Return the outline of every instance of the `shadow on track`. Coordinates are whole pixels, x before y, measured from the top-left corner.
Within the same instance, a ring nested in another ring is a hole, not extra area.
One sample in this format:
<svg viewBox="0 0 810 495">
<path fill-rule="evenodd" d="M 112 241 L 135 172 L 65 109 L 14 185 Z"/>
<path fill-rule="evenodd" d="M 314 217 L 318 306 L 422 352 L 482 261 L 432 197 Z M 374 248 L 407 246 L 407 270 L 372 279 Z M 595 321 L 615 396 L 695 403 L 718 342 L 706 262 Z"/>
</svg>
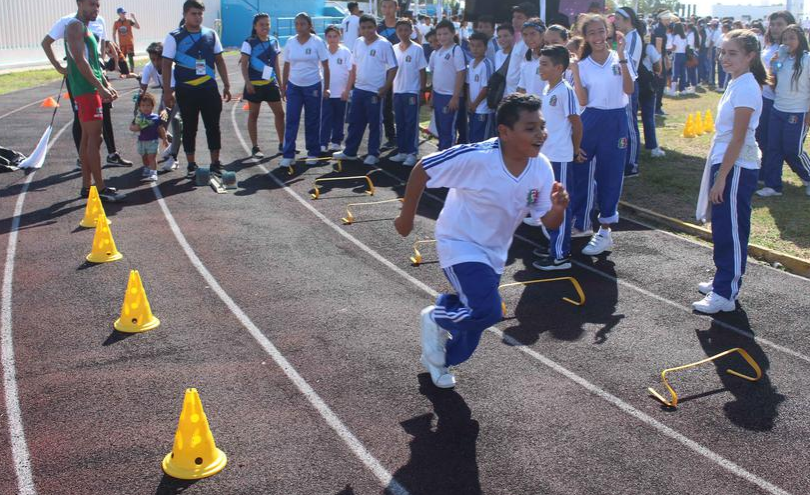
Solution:
<svg viewBox="0 0 810 495">
<path fill-rule="evenodd" d="M 393 477 L 413 495 L 439 495 L 450 494 L 481 495 L 476 449 L 476 444 L 479 432 L 479 423 L 472 418 L 472 412 L 462 396 L 453 390 L 442 390 L 433 385 L 428 374 L 422 372 L 419 376 L 420 393 L 430 400 L 434 408 L 434 412 L 420 415 L 402 422 L 403 429 L 413 437 L 410 444 L 411 456 L 409 462 L 394 473 Z M 437 420 L 433 426 L 434 413 Z"/>
</svg>

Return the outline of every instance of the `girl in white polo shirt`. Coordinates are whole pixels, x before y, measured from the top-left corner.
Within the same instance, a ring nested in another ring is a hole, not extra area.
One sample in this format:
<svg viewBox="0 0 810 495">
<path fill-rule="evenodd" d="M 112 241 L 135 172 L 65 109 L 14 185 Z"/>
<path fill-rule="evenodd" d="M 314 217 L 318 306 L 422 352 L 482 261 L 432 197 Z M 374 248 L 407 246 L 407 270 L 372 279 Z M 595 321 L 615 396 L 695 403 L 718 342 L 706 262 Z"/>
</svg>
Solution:
<svg viewBox="0 0 810 495">
<path fill-rule="evenodd" d="M 758 181 L 760 157 L 754 133 L 762 110 L 761 88 L 767 82 L 768 76 L 760 58 L 760 46 L 756 34 L 749 30 L 734 30 L 727 34 L 721 48 L 722 66 L 731 78 L 717 108 L 716 132 L 704 171 L 696 215 L 700 221 L 711 219 L 714 260 L 716 271 L 713 281 L 699 284 L 699 292 L 706 294 L 705 298 L 692 304 L 694 310 L 709 314 L 736 309 L 735 301 L 738 295 L 746 265 L 751 213 L 751 200 Z"/>
<path fill-rule="evenodd" d="M 801 178 L 806 188 L 806 193 L 810 196 L 810 157 L 804 149 L 804 144 L 810 124 L 808 114 L 810 108 L 810 48 L 804 32 L 800 26 L 790 25 L 782 32 L 781 43 L 787 48 L 785 55 L 776 54 L 771 65 L 774 78 L 772 86 L 775 90 L 775 97 L 770 116 L 766 153 L 763 158 L 762 177 L 766 186 L 756 193 L 761 197 L 782 195 L 782 183 L 783 161 L 787 161 L 792 170 Z"/>
<path fill-rule="evenodd" d="M 407 166 L 414 166 L 417 162 L 420 97 L 426 85 L 426 71 L 427 63 L 422 46 L 412 41 L 413 26 L 410 20 L 404 18 L 398 20 L 396 24 L 396 32 L 401 42 L 393 47 L 398 67 L 393 89 L 393 103 L 397 135 L 398 153 L 389 159 L 395 162 L 399 162 Z"/>
<path fill-rule="evenodd" d="M 324 32 L 327 42 L 328 60 L 330 71 L 330 77 L 329 98 L 323 101 L 320 141 L 322 152 L 333 151 L 339 151 L 344 138 L 344 128 L 347 105 L 349 97 L 349 89 L 348 85 L 353 59 L 350 49 L 342 44 L 340 30 L 337 25 L 329 25 Z"/>
<path fill-rule="evenodd" d="M 782 33 L 787 26 L 797 24 L 793 14 L 788 11 L 778 11 L 770 14 L 768 28 L 766 34 L 766 46 L 762 48 L 761 57 L 763 65 L 767 68 L 771 67 L 771 63 L 774 57 L 778 53 L 780 45 Z M 771 109 L 773 108 L 775 96 L 774 89 L 769 85 L 764 85 L 762 94 L 763 100 L 763 108 L 756 134 L 756 139 L 763 156 L 765 157 L 768 140 Z M 760 174 L 764 174 L 765 168 L 764 164 Z M 761 175 L 760 179 L 765 179 Z"/>
<path fill-rule="evenodd" d="M 520 74 L 517 91 L 521 93 L 532 94 L 541 98 L 546 84 L 541 78 L 539 66 L 540 51 L 544 44 L 544 36 L 545 28 L 538 18 L 533 18 L 524 23 L 521 33 L 523 41 L 528 48 L 526 52 L 520 68 Z"/>
<path fill-rule="evenodd" d="M 330 77 L 327 48 L 323 40 L 312 33 L 312 21 L 309 15 L 302 12 L 295 17 L 296 35 L 289 38 L 284 49 L 284 60 L 282 92 L 287 98 L 287 115 L 283 155 L 280 166 L 289 168 L 294 162 L 296 143 L 302 110 L 305 110 L 305 138 L 309 164 L 315 164 L 320 154 L 320 134 L 321 110 L 324 98 L 329 98 Z"/>
<path fill-rule="evenodd" d="M 589 166 L 574 167 L 574 199 L 571 211 L 576 220 L 575 227 L 580 231 L 590 230 L 590 217 L 594 202 L 598 201 L 600 229 L 594 234 L 582 253 L 593 256 L 612 249 L 611 226 L 619 221 L 618 205 L 623 183 L 626 156 L 628 149 L 628 121 L 626 108 L 633 93 L 637 75 L 626 54 L 624 36 L 616 31 L 617 51 L 610 50 L 607 43 L 608 23 L 602 15 L 590 14 L 582 18 L 579 25 L 584 38 L 579 60 L 571 63 L 577 97 L 581 106 L 586 107 L 582 114 L 583 130 L 582 150 L 589 161 Z"/>
<path fill-rule="evenodd" d="M 466 126 L 466 111 L 464 95 L 464 83 L 466 79 L 466 69 L 467 65 L 466 56 L 461 48 L 454 41 L 455 29 L 451 21 L 444 19 L 437 24 L 436 31 L 441 47 L 432 53 L 429 62 L 429 69 L 432 75 L 432 103 L 439 142 L 438 150 L 444 150 L 456 144 L 456 136 L 459 126 Z M 463 134 L 466 135 L 466 129 Z"/>
</svg>

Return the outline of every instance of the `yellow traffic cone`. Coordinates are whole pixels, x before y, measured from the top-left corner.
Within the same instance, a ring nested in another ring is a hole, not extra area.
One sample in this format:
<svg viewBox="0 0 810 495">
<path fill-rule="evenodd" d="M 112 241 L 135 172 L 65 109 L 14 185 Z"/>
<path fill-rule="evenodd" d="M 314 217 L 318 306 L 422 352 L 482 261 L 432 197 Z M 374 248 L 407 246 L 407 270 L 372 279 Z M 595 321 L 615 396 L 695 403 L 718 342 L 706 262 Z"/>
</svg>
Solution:
<svg viewBox="0 0 810 495">
<path fill-rule="evenodd" d="M 160 325 L 160 321 L 152 314 L 150 305 L 148 300 L 138 270 L 131 270 L 122 309 L 120 318 L 114 322 L 114 328 L 120 332 L 129 333 L 139 333 L 154 329 Z"/>
<path fill-rule="evenodd" d="M 94 263 L 103 263 L 115 261 L 122 259 L 123 255 L 116 249 L 115 243 L 108 225 L 106 216 L 102 210 L 98 216 L 92 249 L 90 254 L 86 256 L 87 261 Z"/>
<path fill-rule="evenodd" d="M 162 468 L 166 474 L 175 478 L 186 480 L 196 480 L 211 476 L 221 471 L 227 465 L 227 455 L 217 448 L 201 403 L 197 389 L 189 387 L 186 391 L 172 450 L 162 461 Z"/>
<path fill-rule="evenodd" d="M 695 136 L 699 136 L 705 133 L 705 131 L 700 112 L 698 110 L 695 114 L 693 121 Z"/>
<path fill-rule="evenodd" d="M 704 128 L 705 128 L 707 132 L 713 133 L 715 130 L 713 118 L 711 110 L 710 109 L 706 111 L 706 115 L 704 121 Z"/>
<path fill-rule="evenodd" d="M 80 222 L 80 226 L 86 228 L 94 228 L 96 225 L 96 220 L 99 214 L 104 214 L 103 206 L 100 200 L 96 186 L 90 186 L 90 190 L 85 211 L 84 217 Z M 108 226 L 111 222 L 107 219 Z"/>
<path fill-rule="evenodd" d="M 694 138 L 695 136 L 693 125 L 692 114 L 688 115 L 687 120 L 684 127 L 683 133 L 683 137 L 686 138 Z"/>
</svg>

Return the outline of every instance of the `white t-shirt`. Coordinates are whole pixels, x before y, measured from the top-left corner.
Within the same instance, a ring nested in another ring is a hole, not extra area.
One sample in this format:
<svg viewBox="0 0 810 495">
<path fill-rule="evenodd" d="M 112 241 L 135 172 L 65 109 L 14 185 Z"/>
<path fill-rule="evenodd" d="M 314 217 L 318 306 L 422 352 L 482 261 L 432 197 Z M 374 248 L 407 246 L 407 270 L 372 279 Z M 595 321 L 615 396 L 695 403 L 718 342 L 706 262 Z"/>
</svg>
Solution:
<svg viewBox="0 0 810 495">
<path fill-rule="evenodd" d="M 466 69 L 466 57 L 462 49 L 455 44 L 448 48 L 442 47 L 431 54 L 429 65 L 432 76 L 433 91 L 439 94 L 450 96 L 454 94 L 456 74 Z"/>
<path fill-rule="evenodd" d="M 152 88 L 162 88 L 163 80 L 161 75 L 150 61 L 143 69 L 141 75 L 141 85 L 152 85 Z M 175 88 L 175 82 L 174 71 L 171 72 L 171 87 Z"/>
<path fill-rule="evenodd" d="M 750 108 L 754 110 L 748 125 L 744 144 L 756 147 L 755 131 L 758 125 L 762 109 L 762 103 L 761 88 L 752 74 L 748 72 L 727 83 L 727 87 L 718 104 L 715 123 L 716 133 L 718 138 L 722 136 L 729 140 L 733 131 L 734 113 L 735 109 L 739 107 Z M 728 142 L 722 142 L 719 138 L 712 149 L 711 158 L 712 164 L 721 163 L 728 146 Z M 749 169 L 759 169 L 759 161 L 747 161 L 741 158 L 734 165 Z"/>
<path fill-rule="evenodd" d="M 639 67 L 643 49 L 643 41 L 637 30 L 633 29 L 625 35 L 626 45 L 626 50 L 628 58 L 636 69 Z"/>
<path fill-rule="evenodd" d="M 766 69 L 771 70 L 771 60 L 775 54 L 779 51 L 779 44 L 772 44 L 765 47 L 761 52 L 761 59 L 763 64 Z M 764 85 L 762 92 L 764 98 L 771 100 L 775 100 L 775 93 L 773 89 L 768 85 Z"/>
<path fill-rule="evenodd" d="M 106 33 L 106 25 L 103 17 L 99 15 L 96 20 L 88 23 L 88 29 L 99 39 L 99 51 L 103 56 L 104 50 L 103 41 L 107 40 Z M 61 18 L 53 25 L 48 34 L 49 37 L 56 41 L 64 39 L 65 31 L 67 25 L 71 20 L 76 18 L 76 14 L 74 13 Z"/>
<path fill-rule="evenodd" d="M 671 42 L 670 49 L 672 53 L 679 54 L 685 54 L 688 42 L 687 38 L 682 38 L 678 35 L 673 35 Z"/>
<path fill-rule="evenodd" d="M 642 64 L 646 67 L 648 71 L 653 72 L 653 65 L 661 61 L 662 57 L 660 53 L 656 50 L 654 46 L 649 43 L 646 47 L 646 55 L 642 62 Z"/>
<path fill-rule="evenodd" d="M 695 44 L 695 36 L 693 32 L 689 31 L 686 35 L 687 45 L 694 50 L 698 50 Z"/>
<path fill-rule="evenodd" d="M 471 61 L 468 66 L 466 79 L 469 89 L 469 98 L 471 101 L 476 99 L 484 88 L 487 87 L 489 79 L 494 72 L 493 64 L 489 59 L 485 58 L 476 64 L 475 60 Z M 486 98 L 476 107 L 474 114 L 489 114 L 493 111 L 489 108 Z"/>
<path fill-rule="evenodd" d="M 416 26 L 417 29 L 421 34 L 423 38 L 428 34 L 433 27 L 432 25 L 428 25 L 423 23 L 418 23 Z"/>
<path fill-rule="evenodd" d="M 531 94 L 540 97 L 542 96 L 544 87 L 546 86 L 546 82 L 541 79 L 540 75 L 539 58 L 533 58 L 529 61 L 524 60 L 521 65 L 520 76 L 518 87 L 524 89 L 527 94 Z"/>
<path fill-rule="evenodd" d="M 521 66 L 525 59 L 525 55 L 528 48 L 526 44 L 520 39 L 514 46 L 511 52 L 512 56 L 510 60 L 506 79 L 505 96 L 515 92 L 519 84 L 521 72 Z"/>
<path fill-rule="evenodd" d="M 353 50 L 355 42 L 359 36 L 359 16 L 351 14 L 342 20 L 341 26 L 343 33 L 343 43 L 351 50 Z"/>
<path fill-rule="evenodd" d="M 327 48 L 330 77 L 330 98 L 340 98 L 347 86 L 351 69 L 353 64 L 353 56 L 351 51 L 345 45 L 340 45 L 334 54 Z"/>
<path fill-rule="evenodd" d="M 715 48 L 720 49 L 721 47 L 724 35 L 721 29 L 719 28 L 715 30 L 714 30 L 712 34 L 712 41 L 714 45 Z"/>
<path fill-rule="evenodd" d="M 597 64 L 590 56 L 579 63 L 580 80 L 588 93 L 588 102 L 586 107 L 606 110 L 624 108 L 629 104 L 629 98 L 623 89 L 623 81 L 622 70 L 628 70 L 633 81 L 638 77 L 634 68 L 629 64 L 620 64 L 618 53 L 612 50 L 603 65 Z"/>
<path fill-rule="evenodd" d="M 551 89 L 547 84 L 542 95 L 542 113 L 546 123 L 547 138 L 540 152 L 551 161 L 564 163 L 573 162 L 574 154 L 572 139 L 572 127 L 568 116 L 578 115 L 578 112 L 574 90 L 568 82 L 562 80 Z"/>
<path fill-rule="evenodd" d="M 376 93 L 385 85 L 388 69 L 397 67 L 397 62 L 391 43 L 382 36 L 378 36 L 376 40 L 369 45 L 364 38 L 357 41 L 353 53 L 354 64 L 356 68 L 355 88 Z"/>
<path fill-rule="evenodd" d="M 797 79 L 795 84 L 793 83 L 794 63 L 794 57 L 783 60 L 781 68 L 776 73 L 777 81 L 777 85 L 775 93 L 774 108 L 779 111 L 789 113 L 807 113 L 810 109 L 810 54 L 804 53 L 802 60 L 802 69 Z"/>
<path fill-rule="evenodd" d="M 397 63 L 398 70 L 394 80 L 393 90 L 394 94 L 418 94 L 421 90 L 421 71 L 427 68 L 427 63 L 422 46 L 412 42 L 409 47 L 403 51 L 401 43 L 397 43 L 393 48 Z"/>
<path fill-rule="evenodd" d="M 520 177 L 514 177 L 508 170 L 503 162 L 498 137 L 480 143 L 459 145 L 424 158 L 421 163 L 429 178 L 427 187 L 434 188 L 446 187 L 450 189 L 436 225 L 437 248 L 441 267 L 446 268 L 465 262 L 480 262 L 488 265 L 498 273 L 503 273 L 509 249 L 516 229 L 528 214 L 538 220 L 551 209 L 551 193 L 554 181 L 553 171 L 549 162 L 542 154 L 530 159 L 526 168 Z"/>
<path fill-rule="evenodd" d="M 290 64 L 289 78 L 289 82 L 300 87 L 307 87 L 315 85 L 322 81 L 321 68 L 322 62 L 328 61 L 328 51 L 325 44 L 322 39 L 312 34 L 305 43 L 300 44 L 297 35 L 289 38 L 285 46 L 283 54 L 284 62 Z"/>
<path fill-rule="evenodd" d="M 494 62 L 495 69 L 496 71 L 500 69 L 506 60 L 509 55 L 510 54 L 506 53 L 501 49 L 502 50 L 499 50 L 495 53 Z"/>
</svg>

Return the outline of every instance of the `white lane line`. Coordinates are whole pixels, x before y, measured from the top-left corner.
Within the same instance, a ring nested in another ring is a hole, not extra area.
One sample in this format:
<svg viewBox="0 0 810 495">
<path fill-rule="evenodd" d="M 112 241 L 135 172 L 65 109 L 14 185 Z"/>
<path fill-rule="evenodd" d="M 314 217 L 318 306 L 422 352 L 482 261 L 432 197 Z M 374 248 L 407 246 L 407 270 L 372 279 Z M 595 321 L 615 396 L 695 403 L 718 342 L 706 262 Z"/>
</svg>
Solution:
<svg viewBox="0 0 810 495">
<path fill-rule="evenodd" d="M 211 288 L 263 349 L 269 355 L 339 437 L 346 443 L 349 448 L 374 475 L 387 490 L 394 495 L 409 495 L 408 491 L 394 479 L 390 473 L 365 447 L 344 424 L 291 364 L 225 291 L 199 258 L 182 233 L 172 214 L 168 208 L 157 185 L 153 183 L 152 188 L 165 217 L 178 242 L 193 265 Z"/>
<path fill-rule="evenodd" d="M 543 355 L 522 344 L 495 327 L 490 327 L 489 331 L 505 341 L 515 348 L 563 376 L 571 380 L 598 397 L 602 398 L 622 411 L 711 461 L 735 475 L 761 488 L 772 495 L 791 495 L 787 491 L 759 477 L 740 466 L 685 436 L 631 405 Z M 354 237 L 319 211 L 284 183 L 270 173 L 263 164 L 259 164 L 260 168 L 282 189 L 333 230 L 363 251 L 389 268 L 432 297 L 436 297 L 438 292 L 412 276 Z M 235 112 L 232 111 L 232 123 L 238 139 L 246 153 L 251 153 L 235 120 Z"/>
<path fill-rule="evenodd" d="M 30 457 L 25 436 L 16 377 L 16 367 L 13 344 L 12 321 L 12 284 L 18 235 L 25 196 L 36 173 L 34 170 L 27 177 L 23 184 L 15 205 L 9 234 L 7 251 L 0 294 L 0 360 L 3 370 L 3 384 L 12 456 L 17 480 L 19 495 L 35 495 L 36 491 L 33 479 Z M 48 151 L 55 144 L 63 133 L 73 122 L 69 122 L 60 129 L 48 145 Z"/>
<path fill-rule="evenodd" d="M 0 115 L 0 120 L 17 113 L 23 110 L 40 103 L 39 101 L 35 101 L 35 102 L 30 103 L 21 107 L 17 109 L 6 113 L 2 115 Z"/>
</svg>

